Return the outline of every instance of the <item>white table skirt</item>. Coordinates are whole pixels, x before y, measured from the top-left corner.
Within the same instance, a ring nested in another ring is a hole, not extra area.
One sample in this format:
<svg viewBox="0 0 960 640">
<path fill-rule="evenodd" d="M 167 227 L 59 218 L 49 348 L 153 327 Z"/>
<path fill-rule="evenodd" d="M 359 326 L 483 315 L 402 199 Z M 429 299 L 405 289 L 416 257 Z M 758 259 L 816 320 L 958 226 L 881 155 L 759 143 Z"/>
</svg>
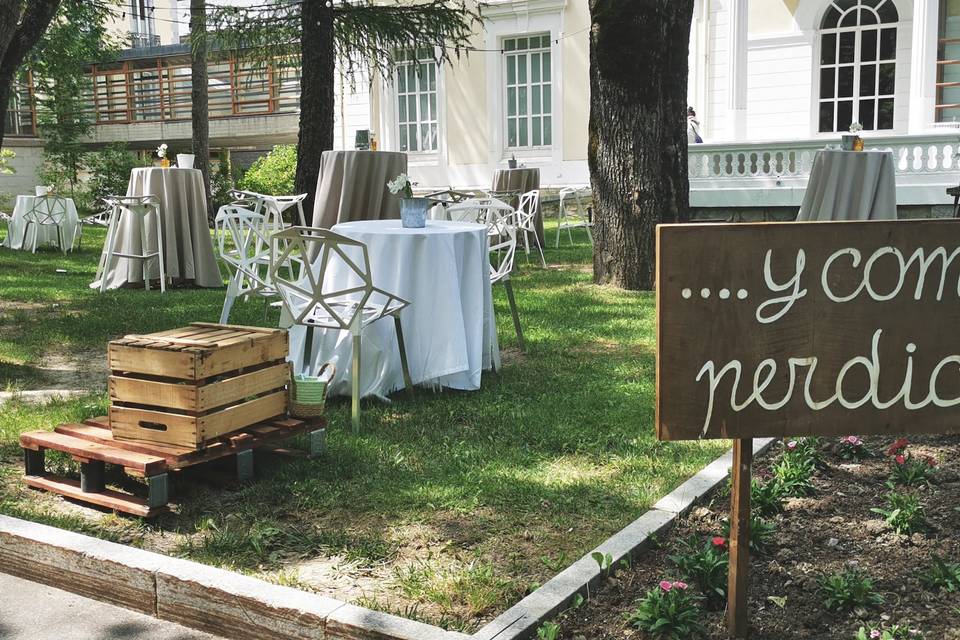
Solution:
<svg viewBox="0 0 960 640">
<path fill-rule="evenodd" d="M 797 221 L 861 220 L 897 220 L 894 159 L 891 152 L 875 150 L 858 152 L 827 149 L 817 151 Z"/>
<path fill-rule="evenodd" d="M 15 206 L 9 226 L 8 234 L 3 246 L 18 250 L 24 248 L 26 224 L 25 216 L 32 207 L 37 196 L 29 195 L 19 195 L 16 199 Z M 66 197 L 66 214 L 63 225 L 63 235 L 65 243 L 72 243 L 79 223 L 78 215 L 74 201 Z M 38 241 L 38 246 L 46 244 L 56 244 L 58 239 L 56 227 L 49 225 L 42 225 L 39 230 Z"/>
<path fill-rule="evenodd" d="M 332 231 L 367 244 L 374 285 L 408 300 L 411 304 L 401 312 L 401 321 L 413 383 L 467 390 L 480 389 L 482 371 L 499 366 L 499 350 L 489 274 L 488 238 L 485 225 L 468 223 L 429 221 L 424 229 L 404 229 L 399 220 L 349 222 L 334 226 Z M 372 395 L 382 397 L 404 386 L 393 320 L 388 317 L 366 327 L 361 338 L 361 397 Z M 323 362 L 333 361 L 336 366 L 336 375 L 330 388 L 331 395 L 350 395 L 352 344 L 349 331 L 316 329 L 310 361 L 313 374 Z M 339 262 L 330 262 L 325 282 L 326 291 L 358 285 L 360 280 Z M 298 325 L 290 327 L 290 357 L 298 371 L 302 371 L 305 328 Z M 289 318 L 283 318 L 280 325 L 288 326 Z"/>
</svg>

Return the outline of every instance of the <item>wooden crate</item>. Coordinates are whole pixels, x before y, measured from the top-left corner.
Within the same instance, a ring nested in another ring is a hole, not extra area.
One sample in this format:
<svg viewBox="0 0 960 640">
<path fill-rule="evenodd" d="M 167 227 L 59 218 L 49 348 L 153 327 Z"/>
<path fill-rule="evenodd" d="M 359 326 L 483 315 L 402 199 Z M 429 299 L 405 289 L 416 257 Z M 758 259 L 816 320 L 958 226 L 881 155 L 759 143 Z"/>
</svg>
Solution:
<svg viewBox="0 0 960 640">
<path fill-rule="evenodd" d="M 109 380 L 111 429 L 116 440 L 143 441 L 197 449 L 222 435 L 287 413 L 288 337 L 285 330 L 194 322 L 188 327 L 144 335 L 132 335 L 110 342 L 108 349 L 109 366 L 112 372 Z"/>
</svg>

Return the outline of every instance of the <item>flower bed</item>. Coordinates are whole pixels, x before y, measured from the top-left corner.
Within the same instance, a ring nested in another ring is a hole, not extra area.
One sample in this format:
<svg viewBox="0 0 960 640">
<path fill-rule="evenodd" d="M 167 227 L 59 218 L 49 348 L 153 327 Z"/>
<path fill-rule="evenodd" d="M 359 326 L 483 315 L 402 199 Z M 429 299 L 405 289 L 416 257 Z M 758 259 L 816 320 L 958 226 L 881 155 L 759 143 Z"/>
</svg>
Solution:
<svg viewBox="0 0 960 640">
<path fill-rule="evenodd" d="M 906 439 L 849 436 L 841 439 L 799 439 L 786 441 L 754 464 L 752 556 L 749 604 L 753 640 L 781 638 L 848 640 L 960 640 L 960 466 L 957 459 L 960 443 L 958 436 L 925 436 Z M 727 639 L 724 616 L 727 569 L 726 522 L 730 495 L 721 491 L 708 505 L 697 507 L 654 549 L 637 559 L 630 567 L 615 567 L 605 585 L 586 601 L 557 618 L 556 638 L 600 640 L 607 638 Z"/>
</svg>

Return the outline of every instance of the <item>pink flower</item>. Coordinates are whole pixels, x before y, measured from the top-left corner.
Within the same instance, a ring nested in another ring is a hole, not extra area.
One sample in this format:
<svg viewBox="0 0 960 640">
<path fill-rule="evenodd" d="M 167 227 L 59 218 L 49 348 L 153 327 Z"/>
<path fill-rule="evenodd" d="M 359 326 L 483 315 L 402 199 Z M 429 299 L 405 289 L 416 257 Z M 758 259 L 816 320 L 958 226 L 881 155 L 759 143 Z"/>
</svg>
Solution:
<svg viewBox="0 0 960 640">
<path fill-rule="evenodd" d="M 841 441 L 844 443 L 853 446 L 858 446 L 862 445 L 862 442 L 858 436 L 847 436 Z"/>
<path fill-rule="evenodd" d="M 675 581 L 672 586 L 678 589 L 683 590 L 687 589 L 688 586 L 686 582 L 680 581 Z"/>
<path fill-rule="evenodd" d="M 932 468 L 936 466 L 936 462 L 934 458 L 927 456 L 925 460 L 928 466 Z"/>
<path fill-rule="evenodd" d="M 909 442 L 906 438 L 901 438 L 896 441 L 889 447 L 887 451 L 887 455 L 893 456 L 899 453 L 908 446 Z"/>
<path fill-rule="evenodd" d="M 672 589 L 674 585 L 670 581 L 664 580 L 662 580 L 659 584 L 660 587 L 663 591 L 668 592 Z"/>
<path fill-rule="evenodd" d="M 873 639 L 879 638 L 881 637 L 881 633 L 879 630 L 873 629 L 870 634 L 870 638 Z"/>
<path fill-rule="evenodd" d="M 725 548 L 727 544 L 726 538 L 719 536 L 714 536 L 711 541 L 714 546 L 721 548 Z"/>
<path fill-rule="evenodd" d="M 792 440 L 788 442 L 786 446 L 788 450 L 792 450 L 796 449 L 798 442 Z"/>
<path fill-rule="evenodd" d="M 905 457 L 902 455 L 897 455 L 895 458 L 896 463 L 899 465 L 903 465 L 905 462 Z"/>
</svg>

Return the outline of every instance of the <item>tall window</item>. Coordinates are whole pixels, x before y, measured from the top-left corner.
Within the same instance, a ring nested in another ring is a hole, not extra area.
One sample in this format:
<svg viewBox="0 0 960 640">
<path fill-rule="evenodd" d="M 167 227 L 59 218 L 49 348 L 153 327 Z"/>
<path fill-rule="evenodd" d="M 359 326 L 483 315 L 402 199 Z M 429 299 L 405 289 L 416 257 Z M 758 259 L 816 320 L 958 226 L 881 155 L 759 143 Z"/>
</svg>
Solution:
<svg viewBox="0 0 960 640">
<path fill-rule="evenodd" d="M 819 114 L 819 132 L 846 131 L 852 122 L 860 122 L 865 130 L 892 130 L 894 117 L 895 67 L 898 14 L 892 0 L 833 0 L 828 7 L 821 24 L 821 34 Z"/>
<path fill-rule="evenodd" d="M 960 122 L 960 4 L 955 0 L 941 0 L 939 14 L 940 18 L 938 48 L 937 77 L 936 119 L 939 122 Z"/>
<path fill-rule="evenodd" d="M 134 48 L 154 46 L 159 45 L 159 38 L 155 32 L 154 10 L 154 0 L 130 0 L 129 5 L 131 20 L 131 44 Z"/>
<path fill-rule="evenodd" d="M 396 82 L 398 141 L 400 151 L 409 152 L 430 152 L 438 150 L 438 108 L 437 85 L 437 65 L 430 50 L 422 49 L 414 53 L 413 49 L 397 52 Z"/>
<path fill-rule="evenodd" d="M 510 38 L 504 40 L 505 86 L 506 141 L 509 148 L 549 147 L 552 143 L 552 91 L 550 38 L 548 34 Z"/>
</svg>

